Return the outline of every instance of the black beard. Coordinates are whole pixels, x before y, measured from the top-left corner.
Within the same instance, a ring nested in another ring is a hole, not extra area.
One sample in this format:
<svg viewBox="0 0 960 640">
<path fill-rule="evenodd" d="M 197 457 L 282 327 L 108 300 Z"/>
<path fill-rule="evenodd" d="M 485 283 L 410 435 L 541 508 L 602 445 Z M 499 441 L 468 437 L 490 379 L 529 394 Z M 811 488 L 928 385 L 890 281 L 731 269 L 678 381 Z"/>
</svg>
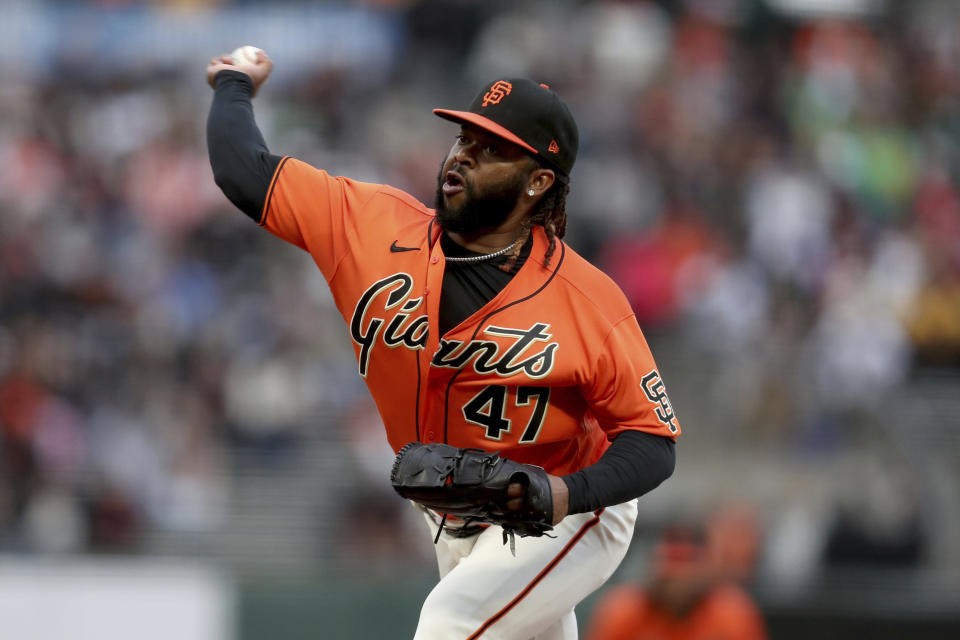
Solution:
<svg viewBox="0 0 960 640">
<path fill-rule="evenodd" d="M 493 185 L 484 191 L 477 191 L 464 177 L 464 202 L 459 208 L 447 207 L 444 201 L 442 186 L 445 181 L 445 172 L 441 169 L 435 201 L 436 218 L 441 227 L 447 231 L 469 234 L 497 228 L 504 223 L 515 208 L 523 192 L 527 177 L 520 173 L 498 185 Z"/>
</svg>

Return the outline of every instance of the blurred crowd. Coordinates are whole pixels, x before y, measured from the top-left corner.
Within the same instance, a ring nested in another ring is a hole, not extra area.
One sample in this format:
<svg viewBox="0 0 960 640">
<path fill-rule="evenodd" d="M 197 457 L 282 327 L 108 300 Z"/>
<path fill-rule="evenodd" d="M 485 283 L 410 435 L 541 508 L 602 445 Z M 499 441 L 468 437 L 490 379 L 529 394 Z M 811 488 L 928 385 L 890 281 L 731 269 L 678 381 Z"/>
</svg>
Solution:
<svg viewBox="0 0 960 640">
<path fill-rule="evenodd" d="M 841 3 L 853 13 L 820 14 L 780 10 L 805 3 L 717 1 L 475 2 L 356 2 L 357 11 L 381 12 L 396 34 L 381 83 L 347 60 L 322 57 L 278 73 L 255 100 L 258 121 L 273 152 L 293 155 L 339 174 L 396 185 L 432 203 L 437 167 L 455 132 L 430 114 L 431 107 L 464 105 L 482 83 L 497 76 L 527 75 L 548 83 L 569 102 L 581 128 L 581 150 L 572 178 L 568 242 L 621 283 L 657 353 L 683 352 L 663 367 L 689 440 L 748 450 L 761 443 L 769 456 L 844 456 L 854 485 L 835 486 L 833 516 L 821 522 L 821 562 L 863 561 L 916 567 L 923 561 L 929 534 L 902 446 L 907 434 L 892 409 L 929 371 L 960 384 L 960 5 L 942 2 Z M 210 96 L 202 75 L 213 50 L 188 61 L 99 72 L 61 50 L 44 73 L 0 71 L 0 552 L 149 552 L 153 532 L 217 532 L 230 527 L 237 477 L 307 467 L 301 452 L 317 443 L 359 463 L 345 524 L 335 535 L 363 562 L 397 555 L 388 534 L 402 521 L 400 501 L 383 500 L 389 452 L 377 431 L 341 319 L 310 259 L 259 230 L 228 203 L 213 185 L 203 130 Z M 960 436 L 954 423 L 945 468 L 955 482 L 960 465 Z M 227 15 L 249 3 L 151 3 L 150 7 L 200 5 Z M 771 530 L 794 536 L 804 527 L 788 515 Z M 139 2 L 49 4 L 96 8 Z M 681 461 L 680 473 L 697 478 L 698 467 Z M 686 392 L 684 380 L 703 380 L 703 386 Z"/>
</svg>

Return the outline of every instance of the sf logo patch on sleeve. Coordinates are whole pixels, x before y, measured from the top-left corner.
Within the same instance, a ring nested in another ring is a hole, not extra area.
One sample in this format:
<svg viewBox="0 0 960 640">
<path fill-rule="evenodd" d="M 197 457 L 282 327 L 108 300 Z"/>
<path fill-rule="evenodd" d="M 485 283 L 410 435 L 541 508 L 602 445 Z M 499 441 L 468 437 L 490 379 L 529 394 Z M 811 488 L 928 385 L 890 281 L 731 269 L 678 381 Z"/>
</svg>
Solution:
<svg viewBox="0 0 960 640">
<path fill-rule="evenodd" d="M 655 369 L 641 378 L 641 386 L 647 398 L 656 405 L 654 411 L 660 422 L 669 427 L 671 433 L 677 433 L 679 429 L 674 411 L 665 390 L 664 384 L 657 370 Z"/>
</svg>

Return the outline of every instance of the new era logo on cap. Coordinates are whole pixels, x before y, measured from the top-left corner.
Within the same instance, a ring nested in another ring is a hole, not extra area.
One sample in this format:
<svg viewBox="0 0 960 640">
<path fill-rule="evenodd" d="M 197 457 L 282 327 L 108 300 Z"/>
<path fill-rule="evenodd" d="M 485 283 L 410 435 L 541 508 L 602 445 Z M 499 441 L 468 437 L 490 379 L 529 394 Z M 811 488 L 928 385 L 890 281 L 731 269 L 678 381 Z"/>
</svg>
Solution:
<svg viewBox="0 0 960 640">
<path fill-rule="evenodd" d="M 462 124 L 472 124 L 518 145 L 556 171 L 559 180 L 566 181 L 574 164 L 578 147 L 578 133 L 576 124 L 568 107 L 547 85 L 539 84 L 524 78 L 502 78 L 492 82 L 479 92 L 467 110 L 461 111 L 435 108 L 434 113 L 443 118 Z"/>
</svg>

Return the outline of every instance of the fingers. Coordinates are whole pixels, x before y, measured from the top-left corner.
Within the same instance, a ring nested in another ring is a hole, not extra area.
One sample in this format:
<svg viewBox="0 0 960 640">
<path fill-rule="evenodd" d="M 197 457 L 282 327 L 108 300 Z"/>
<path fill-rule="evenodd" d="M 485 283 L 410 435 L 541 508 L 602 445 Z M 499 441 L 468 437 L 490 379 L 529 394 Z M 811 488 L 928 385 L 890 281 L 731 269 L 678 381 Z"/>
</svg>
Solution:
<svg viewBox="0 0 960 640">
<path fill-rule="evenodd" d="M 231 55 L 225 54 L 221 54 L 210 59 L 206 69 L 206 75 L 208 83 L 211 87 L 214 87 L 214 81 L 217 74 L 221 71 L 234 65 L 234 61 Z"/>
<path fill-rule="evenodd" d="M 208 67 L 221 65 L 238 66 L 252 65 L 258 67 L 264 66 L 270 68 L 273 66 L 273 62 L 269 56 L 262 50 L 258 50 L 256 54 L 256 59 L 252 63 L 249 59 L 241 60 L 235 60 L 232 54 L 223 54 L 212 57 L 208 64 Z"/>
<path fill-rule="evenodd" d="M 221 54 L 210 59 L 206 69 L 207 82 L 211 87 L 215 87 L 215 78 L 219 72 L 228 69 L 236 70 L 249 75 L 254 84 L 253 95 L 255 95 L 258 89 L 271 74 L 273 67 L 273 62 L 263 50 L 257 50 L 255 61 L 248 58 L 235 59 L 233 54 Z"/>
<path fill-rule="evenodd" d="M 215 68 L 220 70 L 227 66 L 233 66 L 236 64 L 230 55 L 221 55 L 211 58 L 207 66 L 208 72 Z"/>
<path fill-rule="evenodd" d="M 271 72 L 273 67 L 273 62 L 271 58 L 262 50 L 257 52 L 256 65 L 258 67 L 262 67 L 267 70 L 267 73 Z"/>
<path fill-rule="evenodd" d="M 506 502 L 507 509 L 514 511 L 523 509 L 525 490 L 524 484 L 516 483 L 512 483 L 508 485 L 506 494 L 508 499 Z"/>
<path fill-rule="evenodd" d="M 208 83 L 211 87 L 214 87 L 215 76 L 222 70 L 233 68 L 231 64 L 220 62 L 215 62 L 211 61 L 206 70 L 206 75 Z"/>
</svg>

